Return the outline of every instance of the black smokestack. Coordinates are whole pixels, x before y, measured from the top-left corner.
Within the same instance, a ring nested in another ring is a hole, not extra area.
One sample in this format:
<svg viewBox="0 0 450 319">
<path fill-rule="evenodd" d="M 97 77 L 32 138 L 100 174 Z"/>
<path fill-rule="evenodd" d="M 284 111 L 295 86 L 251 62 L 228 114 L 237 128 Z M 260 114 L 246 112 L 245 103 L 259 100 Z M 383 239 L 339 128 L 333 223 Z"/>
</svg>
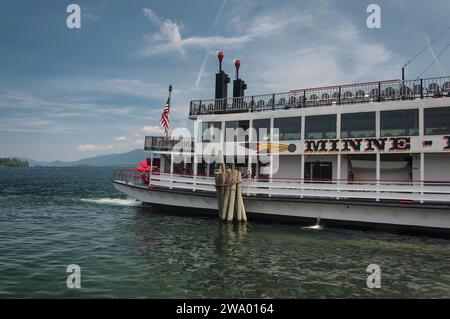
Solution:
<svg viewBox="0 0 450 319">
<path fill-rule="evenodd" d="M 215 100 L 216 99 L 228 98 L 227 97 L 227 88 L 229 82 L 230 84 L 230 79 L 228 75 L 222 70 L 222 62 L 224 55 L 222 51 L 218 51 L 219 67 L 219 73 L 216 74 Z"/>
<path fill-rule="evenodd" d="M 236 74 L 236 78 L 233 82 L 233 97 L 243 97 L 245 93 L 245 89 L 247 89 L 247 86 L 245 82 L 239 78 L 239 69 L 241 64 L 239 59 L 236 59 L 235 62 Z"/>
</svg>

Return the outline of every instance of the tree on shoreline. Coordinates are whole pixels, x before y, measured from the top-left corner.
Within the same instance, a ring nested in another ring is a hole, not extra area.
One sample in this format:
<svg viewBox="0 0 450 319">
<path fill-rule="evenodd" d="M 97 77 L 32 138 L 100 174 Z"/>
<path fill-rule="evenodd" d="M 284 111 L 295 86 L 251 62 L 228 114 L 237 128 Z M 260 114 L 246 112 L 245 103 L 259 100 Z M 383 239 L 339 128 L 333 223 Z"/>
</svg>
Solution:
<svg viewBox="0 0 450 319">
<path fill-rule="evenodd" d="M 17 167 L 28 168 L 29 166 L 29 165 L 28 161 L 22 161 L 18 159 L 12 158 L 0 158 L 0 167 Z"/>
</svg>

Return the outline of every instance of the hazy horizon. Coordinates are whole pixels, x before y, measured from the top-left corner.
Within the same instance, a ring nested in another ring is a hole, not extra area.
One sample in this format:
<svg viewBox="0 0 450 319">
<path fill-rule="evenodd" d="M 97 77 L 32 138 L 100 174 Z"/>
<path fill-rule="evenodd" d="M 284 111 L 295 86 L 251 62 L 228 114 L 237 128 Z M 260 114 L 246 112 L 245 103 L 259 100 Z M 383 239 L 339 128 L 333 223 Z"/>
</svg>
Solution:
<svg viewBox="0 0 450 319">
<path fill-rule="evenodd" d="M 34 158 L 24 157 L 20 156 L 8 155 L 0 154 L 0 158 L 14 158 L 24 160 L 31 160 L 37 162 L 43 162 L 47 163 L 58 162 L 75 162 L 81 160 L 102 156 L 119 155 L 136 151 L 144 151 L 143 148 L 136 148 L 131 150 L 122 152 L 112 152 L 106 153 L 108 152 L 98 154 L 96 155 L 88 155 L 82 158 L 75 160 L 62 160 L 58 159 L 46 160 L 41 160 Z"/>
</svg>

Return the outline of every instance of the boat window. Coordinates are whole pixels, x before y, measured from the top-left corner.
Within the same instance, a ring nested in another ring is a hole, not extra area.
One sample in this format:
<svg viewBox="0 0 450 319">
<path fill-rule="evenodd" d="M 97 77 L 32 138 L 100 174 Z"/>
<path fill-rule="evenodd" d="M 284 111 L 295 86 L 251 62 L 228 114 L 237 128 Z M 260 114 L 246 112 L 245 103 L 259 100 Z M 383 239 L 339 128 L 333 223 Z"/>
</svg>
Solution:
<svg viewBox="0 0 450 319">
<path fill-rule="evenodd" d="M 248 137 L 249 121 L 247 120 L 245 121 L 227 121 L 226 124 L 225 140 L 228 141 L 248 141 Z"/>
<path fill-rule="evenodd" d="M 221 122 L 202 122 L 201 131 L 201 138 L 202 142 L 220 142 L 220 140 Z"/>
<path fill-rule="evenodd" d="M 323 182 L 332 180 L 332 163 L 330 162 L 306 162 L 304 167 L 304 178 L 305 182 Z"/>
<path fill-rule="evenodd" d="M 336 121 L 337 117 L 335 113 L 330 115 L 307 116 L 305 120 L 305 139 L 332 139 L 336 138 Z"/>
<path fill-rule="evenodd" d="M 266 141 L 270 140 L 270 119 L 256 119 L 258 120 L 253 120 L 253 127 L 255 131 L 252 139 L 258 141 Z"/>
<path fill-rule="evenodd" d="M 437 108 L 428 108 L 424 110 L 424 121 L 425 135 L 439 135 L 450 134 L 450 107 L 441 107 Z"/>
<path fill-rule="evenodd" d="M 192 175 L 193 173 L 192 163 L 188 163 L 184 161 L 180 161 L 176 163 L 174 163 L 173 168 L 173 170 L 174 174 L 183 175 Z"/>
<path fill-rule="evenodd" d="M 406 110 L 384 111 L 381 112 L 381 136 L 387 137 L 392 136 L 414 136 L 419 134 L 419 118 L 417 109 L 410 109 Z"/>
<path fill-rule="evenodd" d="M 301 140 L 301 117 L 289 117 L 287 118 L 278 118 L 274 119 L 274 129 L 277 129 L 278 129 L 278 133 L 274 130 L 274 140 Z"/>
<path fill-rule="evenodd" d="M 206 175 L 207 171 L 207 168 L 206 168 L 208 164 L 207 164 L 203 159 L 201 163 L 198 163 L 197 170 L 197 175 L 202 176 L 206 176 L 207 174 Z"/>
<path fill-rule="evenodd" d="M 375 112 L 365 112 L 363 113 L 345 113 L 341 115 L 341 137 L 344 138 L 372 137 L 376 135 L 375 132 L 376 128 L 375 119 Z"/>
</svg>

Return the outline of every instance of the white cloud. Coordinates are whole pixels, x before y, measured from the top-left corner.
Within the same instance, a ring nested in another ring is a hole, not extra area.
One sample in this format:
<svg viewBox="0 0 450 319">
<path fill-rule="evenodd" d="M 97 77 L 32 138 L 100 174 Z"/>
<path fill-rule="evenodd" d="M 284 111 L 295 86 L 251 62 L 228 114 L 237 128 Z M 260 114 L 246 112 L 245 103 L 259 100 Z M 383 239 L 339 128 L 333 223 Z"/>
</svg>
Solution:
<svg viewBox="0 0 450 319">
<path fill-rule="evenodd" d="M 49 116 L 42 116 L 38 113 L 28 112 L 26 113 L 22 112 L 18 112 L 17 107 L 16 109 L 15 109 L 16 113 L 9 116 L 0 116 L 0 131 L 9 132 L 36 133 L 66 134 L 91 133 L 92 129 L 69 126 L 65 123 L 58 121 L 54 121 L 50 116 L 55 113 L 49 113 Z M 5 107 L 12 107 L 11 103 L 3 105 Z M 0 108 L 3 107 L 1 96 L 0 97 Z M 44 112 L 49 111 L 44 106 Z M 12 104 L 15 108 L 17 104 Z M 22 103 L 18 100 L 19 105 Z"/>
<path fill-rule="evenodd" d="M 145 126 L 139 131 L 142 132 L 144 134 L 152 134 L 159 135 L 163 133 L 162 128 L 160 126 L 156 125 L 154 126 Z"/>
<path fill-rule="evenodd" d="M 213 27 L 217 27 L 218 24 L 222 16 L 223 11 L 225 7 L 227 0 L 223 0 L 223 1 L 220 7 L 219 8 L 219 9 L 214 20 Z"/>
<path fill-rule="evenodd" d="M 397 56 L 391 52 L 381 43 L 367 40 L 358 26 L 342 12 L 336 9 L 333 4 L 326 0 L 301 3 L 285 3 L 274 6 L 268 5 L 260 6 L 251 1 L 238 1 L 228 0 L 234 2 L 227 5 L 227 11 L 223 13 L 224 28 L 233 32 L 235 36 L 228 37 L 220 34 L 211 36 L 193 35 L 183 38 L 181 28 L 171 28 L 171 34 L 164 25 L 176 23 L 170 20 L 162 20 L 150 9 L 144 9 L 144 12 L 151 22 L 159 27 L 159 32 L 146 38 L 149 42 L 141 52 L 143 56 L 172 51 L 178 52 L 184 55 L 192 48 L 204 48 L 208 52 L 220 48 L 232 53 L 236 57 L 240 57 L 244 67 L 241 71 L 241 75 L 246 81 L 249 87 L 248 94 L 267 93 L 273 90 L 277 91 L 322 85 L 392 78 L 396 71 L 395 67 L 400 63 Z M 196 88 L 203 89 L 201 93 L 213 91 L 210 81 L 204 82 L 209 84 L 208 88 L 201 88 L 201 81 L 205 74 L 209 53 L 207 53 L 196 74 L 194 84 L 190 90 L 195 93 L 200 93 Z M 184 102 L 185 107 L 189 102 L 187 98 Z M 187 94 L 178 98 L 188 97 Z"/>
<path fill-rule="evenodd" d="M 14 102 L 14 108 L 32 109 L 41 113 L 45 112 L 45 116 L 56 117 L 85 116 L 89 117 L 100 114 L 105 115 L 117 115 L 129 117 L 142 117 L 142 115 L 136 115 L 136 107 L 131 106 L 100 104 L 95 102 L 87 101 L 73 102 L 73 100 L 70 102 L 65 101 L 49 100 L 33 97 L 20 92 L 15 95 L 7 94 L 0 94 L 0 108 L 11 108 L 11 102 Z"/>
<path fill-rule="evenodd" d="M 144 57 L 168 52 L 175 51 L 184 56 L 188 47 L 200 47 L 208 50 L 215 49 L 220 46 L 233 47 L 240 46 L 252 40 L 253 36 L 262 35 L 255 32 L 252 34 L 244 34 L 240 36 L 232 37 L 218 36 L 194 36 L 183 38 L 181 34 L 181 27 L 175 22 L 169 19 L 163 20 L 156 15 L 153 10 L 144 7 L 143 11 L 145 16 L 159 29 L 159 33 L 154 34 L 145 38 L 149 42 L 143 49 L 138 52 L 138 55 Z"/>
<path fill-rule="evenodd" d="M 249 42 L 252 38 L 247 35 L 236 37 L 210 36 L 205 37 L 199 36 L 194 36 L 183 39 L 176 43 L 169 39 L 169 43 L 161 42 L 159 38 L 151 37 L 146 37 L 147 42 L 149 42 L 143 49 L 138 52 L 138 56 L 144 57 L 166 53 L 172 51 L 178 51 L 183 57 L 186 53 L 186 49 L 190 47 L 200 47 L 209 50 L 221 47 L 237 47 Z"/>
<path fill-rule="evenodd" d="M 113 78 L 111 79 L 73 79 L 63 88 L 68 89 L 73 89 L 90 92 L 105 92 L 111 94 L 119 94 L 143 98 L 154 98 L 158 99 L 166 97 L 167 87 L 157 83 L 151 83 L 145 82 L 139 79 L 133 79 Z"/>
<path fill-rule="evenodd" d="M 127 138 L 125 136 L 121 136 L 116 138 L 113 140 L 119 142 L 122 141 L 127 141 Z"/>
<path fill-rule="evenodd" d="M 180 32 L 180 27 L 174 22 L 169 19 L 165 19 L 163 22 L 150 8 L 144 8 L 143 10 L 144 14 L 155 26 L 159 28 L 160 34 L 156 35 L 155 40 L 161 39 L 162 40 L 166 40 L 169 42 L 170 46 L 184 55 L 185 51 L 182 44 L 182 40 Z"/>
<path fill-rule="evenodd" d="M 205 71 L 205 69 L 206 63 L 209 57 L 210 53 L 208 52 L 207 52 L 198 72 L 195 84 L 196 87 L 198 87 Z"/>
<path fill-rule="evenodd" d="M 99 145 L 87 144 L 83 144 L 78 146 L 78 150 L 81 152 L 88 152 L 105 151 L 114 149 L 114 146 L 112 145 Z"/>
<path fill-rule="evenodd" d="M 143 147 L 145 142 L 145 140 L 143 139 L 137 139 L 133 141 L 133 145 L 138 146 L 139 146 Z"/>
<path fill-rule="evenodd" d="M 301 11 L 298 4 L 290 4 L 273 11 L 265 10 L 249 19 L 241 15 L 239 19 L 233 20 L 231 27 L 237 30 L 250 30 L 251 34 L 270 32 L 275 36 L 268 38 L 255 38 L 250 50 L 247 46 L 240 51 L 243 64 L 246 68 L 241 71 L 241 75 L 247 82 L 249 89 L 249 94 L 269 93 L 273 91 L 286 91 L 290 89 L 296 89 L 345 83 L 393 78 L 398 71 L 396 67 L 400 64 L 398 57 L 386 48 L 384 44 L 369 40 L 364 37 L 361 27 L 356 25 L 340 11 L 330 7 L 328 1 L 313 2 L 309 7 L 302 6 Z"/>
</svg>

